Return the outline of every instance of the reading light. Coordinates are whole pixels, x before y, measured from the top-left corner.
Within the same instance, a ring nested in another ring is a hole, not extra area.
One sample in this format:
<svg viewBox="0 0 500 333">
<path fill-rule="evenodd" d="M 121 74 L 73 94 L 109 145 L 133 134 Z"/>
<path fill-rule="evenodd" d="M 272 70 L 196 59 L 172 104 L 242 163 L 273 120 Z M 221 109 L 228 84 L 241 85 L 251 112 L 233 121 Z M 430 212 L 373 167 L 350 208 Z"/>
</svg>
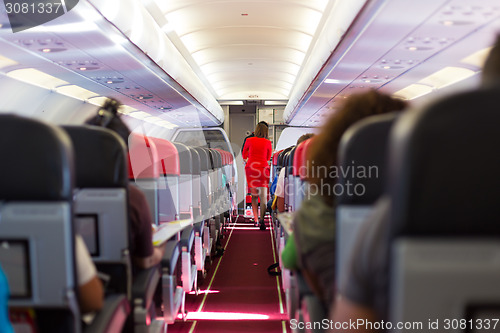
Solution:
<svg viewBox="0 0 500 333">
<path fill-rule="evenodd" d="M 341 81 L 336 79 L 327 79 L 323 82 L 330 84 L 337 84 L 341 83 Z"/>
<path fill-rule="evenodd" d="M 425 95 L 433 91 L 431 87 L 420 84 L 412 84 L 398 91 L 393 94 L 395 97 L 399 97 L 407 100 L 411 100 Z"/>
<path fill-rule="evenodd" d="M 59 79 L 51 75 L 45 73 L 33 68 L 25 68 L 11 71 L 7 73 L 7 76 L 27 83 L 48 89 L 54 89 L 55 87 L 70 84 L 67 82 Z M 0 64 L 2 64 L 2 60 L 4 59 L 0 59 Z"/>
<path fill-rule="evenodd" d="M 86 100 L 90 98 L 99 96 L 100 95 L 96 93 L 83 88 L 76 85 L 65 85 L 56 88 L 56 92 L 63 94 L 67 96 L 75 98 L 81 100 Z"/>
<path fill-rule="evenodd" d="M 477 73 L 469 69 L 458 67 L 453 67 L 449 66 L 451 67 L 446 67 L 434 73 L 419 81 L 418 83 L 430 86 L 439 89 L 453 84 L 468 78 Z"/>
</svg>

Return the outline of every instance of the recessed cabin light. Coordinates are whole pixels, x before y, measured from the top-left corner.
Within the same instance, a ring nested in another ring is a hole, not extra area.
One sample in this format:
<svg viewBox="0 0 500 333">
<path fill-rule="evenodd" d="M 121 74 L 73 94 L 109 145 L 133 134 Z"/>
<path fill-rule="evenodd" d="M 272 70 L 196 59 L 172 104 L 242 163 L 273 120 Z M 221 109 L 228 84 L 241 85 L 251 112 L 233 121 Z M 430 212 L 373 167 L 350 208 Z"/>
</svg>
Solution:
<svg viewBox="0 0 500 333">
<path fill-rule="evenodd" d="M 341 81 L 336 79 L 327 79 L 323 82 L 325 83 L 332 84 L 337 84 L 341 83 Z"/>
</svg>

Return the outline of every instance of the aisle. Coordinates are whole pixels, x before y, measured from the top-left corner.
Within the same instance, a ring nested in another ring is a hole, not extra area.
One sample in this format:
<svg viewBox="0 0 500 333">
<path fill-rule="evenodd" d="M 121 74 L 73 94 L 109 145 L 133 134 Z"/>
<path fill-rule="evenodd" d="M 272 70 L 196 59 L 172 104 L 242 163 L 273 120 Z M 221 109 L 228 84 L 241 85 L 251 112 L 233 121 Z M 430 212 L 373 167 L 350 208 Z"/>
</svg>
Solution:
<svg viewBox="0 0 500 333">
<path fill-rule="evenodd" d="M 175 324 L 168 327 L 168 332 L 198 332 L 202 333 L 213 332 L 268 332 L 285 333 L 290 331 L 286 317 L 285 300 L 284 295 L 278 288 L 279 279 L 267 273 L 267 267 L 275 261 L 273 250 L 271 230 L 262 231 L 248 223 L 237 223 L 228 229 L 224 241 L 225 251 L 224 255 L 213 262 L 207 275 L 200 287 L 202 294 L 198 295 L 188 295 L 186 302 L 186 308 L 188 312 L 188 318 L 186 322 L 178 320 Z"/>
</svg>

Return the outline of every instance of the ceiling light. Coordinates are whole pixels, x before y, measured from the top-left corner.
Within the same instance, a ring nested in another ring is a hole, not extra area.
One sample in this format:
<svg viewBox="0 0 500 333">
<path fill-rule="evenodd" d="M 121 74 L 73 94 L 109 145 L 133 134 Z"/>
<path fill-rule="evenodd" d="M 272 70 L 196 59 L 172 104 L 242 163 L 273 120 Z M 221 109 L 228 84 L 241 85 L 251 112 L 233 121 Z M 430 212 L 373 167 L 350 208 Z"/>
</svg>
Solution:
<svg viewBox="0 0 500 333">
<path fill-rule="evenodd" d="M 335 79 L 327 79 L 323 82 L 325 83 L 332 84 L 336 84 L 343 83 L 339 80 Z"/>
<path fill-rule="evenodd" d="M 65 85 L 56 88 L 56 92 L 63 94 L 67 96 L 75 98 L 81 100 L 86 100 L 91 98 L 94 97 L 100 96 L 100 95 L 96 93 L 83 88 L 76 85 Z"/>
<path fill-rule="evenodd" d="M 53 89 L 58 86 L 70 84 L 67 82 L 59 79 L 51 75 L 45 73 L 33 68 L 25 68 L 11 71 L 6 75 L 10 77 L 24 82 L 38 86 L 49 89 Z M 1 65 L 1 59 L 0 60 Z"/>
<path fill-rule="evenodd" d="M 244 105 L 244 102 L 242 101 L 219 101 L 219 104 L 222 105 Z"/>
<path fill-rule="evenodd" d="M 458 67 L 446 67 L 434 73 L 419 81 L 418 83 L 430 86 L 439 89 L 453 84 L 473 76 L 476 72 L 469 69 Z"/>
<path fill-rule="evenodd" d="M 486 59 L 490 52 L 492 48 L 493 47 L 490 47 L 483 49 L 472 54 L 461 60 L 461 63 L 472 65 L 478 68 L 483 68 L 484 62 L 485 64 Z"/>
<path fill-rule="evenodd" d="M 92 97 L 88 98 L 88 102 L 94 105 L 98 106 L 102 106 L 108 98 L 109 97 L 101 96 L 94 96 L 96 97 Z"/>
<path fill-rule="evenodd" d="M 411 100 L 425 95 L 432 92 L 434 90 L 430 87 L 425 85 L 419 84 L 412 84 L 398 91 L 393 94 L 396 98 L 397 97 L 407 100 Z"/>
<path fill-rule="evenodd" d="M 128 115 L 134 118 L 141 120 L 143 120 L 151 116 L 151 115 L 145 112 L 141 111 L 134 111 L 136 112 L 132 112 L 128 113 Z"/>
<path fill-rule="evenodd" d="M 9 66 L 16 65 L 19 63 L 11 59 L 4 56 L 0 55 L 0 68 L 8 67 Z"/>
<path fill-rule="evenodd" d="M 274 101 L 270 100 L 268 101 L 264 101 L 264 105 L 286 105 L 287 103 L 287 101 Z"/>
<path fill-rule="evenodd" d="M 127 105 L 122 105 L 118 110 L 119 113 L 124 114 L 126 115 L 136 111 L 138 110 Z"/>
</svg>

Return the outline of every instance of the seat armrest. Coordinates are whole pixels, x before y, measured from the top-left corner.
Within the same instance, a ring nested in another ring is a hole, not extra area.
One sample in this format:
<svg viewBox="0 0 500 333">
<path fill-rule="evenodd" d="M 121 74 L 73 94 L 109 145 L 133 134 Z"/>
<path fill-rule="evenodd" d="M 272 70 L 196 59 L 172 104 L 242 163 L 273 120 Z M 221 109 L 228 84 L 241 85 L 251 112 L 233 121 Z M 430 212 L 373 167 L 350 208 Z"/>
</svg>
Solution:
<svg viewBox="0 0 500 333">
<path fill-rule="evenodd" d="M 146 269 L 138 271 L 134 277 L 132 288 L 132 303 L 134 307 L 139 305 L 146 309 L 150 306 L 158 283 L 160 278 L 160 274 L 159 265 Z"/>
<path fill-rule="evenodd" d="M 162 268 L 162 270 L 168 269 L 168 273 L 171 274 L 173 273 L 177 264 L 180 255 L 180 251 L 179 242 L 176 240 L 171 240 L 166 243 L 165 248 L 165 252 L 162 258 L 161 264 Z"/>
<path fill-rule="evenodd" d="M 84 329 L 83 333 L 97 333 L 118 332 L 120 333 L 130 311 L 130 305 L 125 294 L 115 294 L 106 297 L 103 307 L 95 316 L 91 324 Z"/>
</svg>

